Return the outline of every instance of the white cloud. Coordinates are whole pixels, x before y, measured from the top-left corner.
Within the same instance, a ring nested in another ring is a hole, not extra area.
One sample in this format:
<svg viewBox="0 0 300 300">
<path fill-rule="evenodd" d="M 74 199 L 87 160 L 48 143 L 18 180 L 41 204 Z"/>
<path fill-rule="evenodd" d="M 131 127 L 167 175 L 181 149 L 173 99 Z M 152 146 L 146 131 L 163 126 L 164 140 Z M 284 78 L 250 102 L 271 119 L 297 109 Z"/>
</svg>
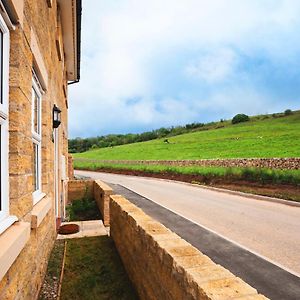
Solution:
<svg viewBox="0 0 300 300">
<path fill-rule="evenodd" d="M 222 106 L 235 108 L 241 104 L 237 101 L 243 101 L 246 110 L 246 98 L 250 103 L 253 96 L 261 106 L 262 110 L 269 105 L 268 92 L 257 91 L 255 86 L 236 86 L 231 82 L 231 96 L 220 95 L 220 91 L 211 91 L 205 96 L 184 97 L 181 95 L 161 94 L 162 86 L 154 80 L 159 77 L 158 70 L 168 68 L 164 64 L 171 56 L 176 64 L 176 54 L 186 55 L 183 66 L 186 75 L 211 84 L 217 83 L 232 77 L 235 73 L 240 58 L 233 49 L 238 49 L 250 57 L 256 50 L 265 53 L 272 60 L 285 60 L 300 49 L 300 42 L 296 29 L 299 25 L 300 1 L 296 0 L 166 0 L 117 0 L 113 1 L 99 0 L 91 0 L 83 2 L 82 54 L 82 63 L 81 82 L 70 89 L 70 131 L 72 136 L 98 134 L 112 130 L 121 131 L 125 128 L 149 126 L 154 128 L 167 124 L 192 121 L 215 102 Z M 246 90 L 249 97 L 239 100 L 237 89 Z M 128 103 L 128 99 L 137 97 L 141 99 L 136 103 Z M 181 94 L 189 93 L 183 85 Z M 174 74 L 179 77 L 183 74 Z M 257 94 L 262 96 L 255 98 Z"/>
<path fill-rule="evenodd" d="M 185 73 L 189 76 L 192 77 L 212 83 L 224 80 L 231 76 L 234 72 L 238 62 L 238 58 L 236 54 L 230 49 L 222 48 L 224 49 L 219 49 L 211 53 L 205 54 L 201 56 L 197 59 L 187 65 L 185 69 Z"/>
</svg>

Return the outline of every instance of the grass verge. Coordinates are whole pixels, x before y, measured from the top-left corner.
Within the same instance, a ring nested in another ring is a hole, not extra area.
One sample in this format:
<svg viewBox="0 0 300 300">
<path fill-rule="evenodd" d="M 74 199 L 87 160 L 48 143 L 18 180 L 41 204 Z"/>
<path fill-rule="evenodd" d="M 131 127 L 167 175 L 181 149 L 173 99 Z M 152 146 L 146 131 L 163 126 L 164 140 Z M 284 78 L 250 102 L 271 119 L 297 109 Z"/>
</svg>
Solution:
<svg viewBox="0 0 300 300">
<path fill-rule="evenodd" d="M 89 170 L 138 176 L 144 176 L 175 180 L 193 183 L 201 184 L 254 194 L 285 199 L 300 202 L 300 170 L 277 170 L 250 168 L 232 168 L 210 167 L 180 167 L 158 166 L 132 165 L 113 165 L 88 162 L 75 162 L 75 169 Z"/>
<path fill-rule="evenodd" d="M 131 300 L 138 299 L 136 294 L 128 278 L 122 263 L 113 242 L 111 238 L 106 236 L 102 237 L 96 237 L 68 240 L 65 267 L 65 271 L 62 285 L 61 296 L 61 300 L 88 300 L 93 299 L 106 300 Z"/>
</svg>

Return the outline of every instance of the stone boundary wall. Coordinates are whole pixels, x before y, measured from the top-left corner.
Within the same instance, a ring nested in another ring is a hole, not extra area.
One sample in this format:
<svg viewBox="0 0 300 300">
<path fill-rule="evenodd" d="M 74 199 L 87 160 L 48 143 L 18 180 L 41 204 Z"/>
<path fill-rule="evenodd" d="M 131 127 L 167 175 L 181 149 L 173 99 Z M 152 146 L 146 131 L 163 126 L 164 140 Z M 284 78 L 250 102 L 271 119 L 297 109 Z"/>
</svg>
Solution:
<svg viewBox="0 0 300 300">
<path fill-rule="evenodd" d="M 106 184 L 99 180 L 94 181 L 94 197 L 96 201 L 101 214 L 103 218 L 103 222 L 105 226 L 109 226 L 110 224 L 110 214 L 109 209 L 110 197 L 113 193 L 113 190 Z"/>
<path fill-rule="evenodd" d="M 176 299 L 203 299 L 208 300 L 219 299 L 230 299 L 250 300 L 268 299 L 263 296 L 258 294 L 256 290 L 221 266 L 216 264 L 208 257 L 203 254 L 187 242 L 161 224 L 147 215 L 139 208 L 121 196 L 117 195 L 110 196 L 110 215 L 111 223 L 110 232 L 129 276 L 135 286 L 141 300 L 142 299 L 163 299 L 167 300 Z"/>
<path fill-rule="evenodd" d="M 81 199 L 85 197 L 92 198 L 94 197 L 94 180 L 69 180 L 68 183 L 68 199 L 67 203 L 69 203 L 75 200 Z"/>
<path fill-rule="evenodd" d="M 68 176 L 70 180 L 74 179 L 74 170 L 73 163 L 73 159 L 72 155 L 69 154 L 68 157 Z"/>
<path fill-rule="evenodd" d="M 253 167 L 260 168 L 277 169 L 300 170 L 300 158 L 252 158 L 224 159 L 211 159 L 189 160 L 97 160 L 81 158 L 76 158 L 77 161 L 86 161 L 98 163 L 111 164 L 127 164 L 131 165 L 135 164 L 150 165 L 157 165 L 180 166 L 196 166 L 233 167 Z"/>
</svg>

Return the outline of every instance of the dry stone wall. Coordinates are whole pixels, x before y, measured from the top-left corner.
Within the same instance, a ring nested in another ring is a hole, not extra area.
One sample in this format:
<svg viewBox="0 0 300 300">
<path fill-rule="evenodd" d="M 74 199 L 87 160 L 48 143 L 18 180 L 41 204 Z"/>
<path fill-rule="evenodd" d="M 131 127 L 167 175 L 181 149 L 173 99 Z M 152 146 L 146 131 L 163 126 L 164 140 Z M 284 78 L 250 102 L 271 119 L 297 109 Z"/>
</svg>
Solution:
<svg viewBox="0 0 300 300">
<path fill-rule="evenodd" d="M 110 215 L 111 223 L 110 232 L 126 269 L 131 280 L 135 286 L 141 300 L 142 299 L 187 299 L 203 299 L 207 300 L 220 299 L 245 299 L 259 300 L 268 299 L 263 296 L 258 294 L 256 290 L 222 267 L 216 264 L 206 256 L 187 242 L 158 222 L 154 220 L 133 204 L 121 196 L 115 195 L 110 197 Z"/>
<path fill-rule="evenodd" d="M 149 165 L 156 165 L 179 166 L 203 166 L 212 167 L 210 166 L 219 167 L 251 167 L 260 168 L 277 169 L 300 170 L 300 158 L 249 158 L 227 159 L 211 159 L 189 160 L 94 160 L 90 159 L 76 158 L 76 160 L 81 161 L 88 161 L 101 163 L 108 164 L 125 164 L 132 165 L 136 164 Z"/>
</svg>

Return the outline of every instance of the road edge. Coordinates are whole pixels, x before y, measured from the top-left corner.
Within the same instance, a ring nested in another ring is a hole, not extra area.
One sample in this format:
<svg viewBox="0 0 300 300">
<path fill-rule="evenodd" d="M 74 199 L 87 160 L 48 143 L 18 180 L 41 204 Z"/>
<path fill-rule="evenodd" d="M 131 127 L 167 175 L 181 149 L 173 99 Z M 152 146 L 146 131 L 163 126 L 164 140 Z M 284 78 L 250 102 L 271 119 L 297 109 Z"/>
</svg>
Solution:
<svg viewBox="0 0 300 300">
<path fill-rule="evenodd" d="M 185 185 L 192 186 L 205 189 L 212 190 L 217 192 L 224 193 L 232 195 L 241 196 L 247 198 L 256 200 L 269 202 L 282 204 L 294 207 L 300 207 L 300 202 L 292 201 L 278 198 L 259 195 L 253 194 L 237 191 L 221 188 L 214 187 L 200 184 L 190 183 L 181 181 L 159 178 L 151 177 L 147 177 L 135 175 L 129 175 L 114 173 L 109 173 L 96 171 L 86 170 L 75 170 L 73 171 L 98 173 L 107 174 L 112 174 L 116 175 L 123 176 L 137 177 L 149 180 L 153 179 L 162 181 L 171 182 L 177 183 Z"/>
</svg>

